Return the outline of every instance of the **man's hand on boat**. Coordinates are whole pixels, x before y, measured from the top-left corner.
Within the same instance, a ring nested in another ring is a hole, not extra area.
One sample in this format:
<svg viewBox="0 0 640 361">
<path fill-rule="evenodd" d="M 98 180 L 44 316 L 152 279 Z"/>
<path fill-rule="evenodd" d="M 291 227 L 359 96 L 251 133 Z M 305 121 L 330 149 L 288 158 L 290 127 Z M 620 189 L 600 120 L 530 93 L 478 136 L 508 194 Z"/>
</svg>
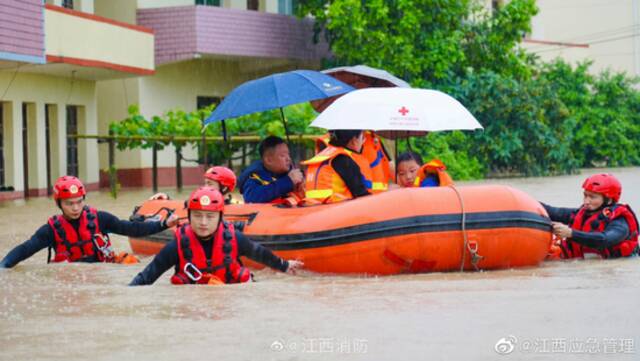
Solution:
<svg viewBox="0 0 640 361">
<path fill-rule="evenodd" d="M 291 274 L 296 274 L 297 270 L 301 269 L 304 265 L 305 264 L 301 261 L 297 260 L 288 260 L 288 267 L 286 273 Z"/>
<path fill-rule="evenodd" d="M 289 171 L 288 175 L 295 186 L 296 185 L 301 184 L 304 180 L 304 176 L 302 172 L 299 168 L 293 168 L 293 169 Z"/>
<path fill-rule="evenodd" d="M 572 236 L 572 229 L 568 226 L 559 222 L 552 222 L 553 231 L 552 229 L 553 234 L 561 238 L 571 238 Z"/>
<path fill-rule="evenodd" d="M 178 224 L 179 218 L 176 214 L 172 212 L 170 215 L 165 221 L 166 228 L 170 228 L 175 226 Z"/>
</svg>

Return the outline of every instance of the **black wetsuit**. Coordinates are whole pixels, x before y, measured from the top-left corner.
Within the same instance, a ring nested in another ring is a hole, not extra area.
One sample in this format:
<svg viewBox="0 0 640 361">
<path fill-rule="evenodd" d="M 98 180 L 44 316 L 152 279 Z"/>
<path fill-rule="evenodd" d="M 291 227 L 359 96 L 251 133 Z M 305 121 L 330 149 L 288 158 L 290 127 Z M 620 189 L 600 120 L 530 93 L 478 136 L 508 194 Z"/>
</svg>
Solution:
<svg viewBox="0 0 640 361">
<path fill-rule="evenodd" d="M 572 235 L 571 240 L 581 245 L 591 248 L 600 250 L 614 246 L 620 243 L 628 238 L 630 230 L 625 218 L 617 218 L 609 223 L 603 232 L 588 232 L 572 229 Z M 572 213 L 577 213 L 579 209 L 573 208 L 568 208 L 554 207 L 541 203 L 548 213 L 551 220 L 570 225 Z M 588 215 L 585 220 L 589 218 Z"/>
<path fill-rule="evenodd" d="M 178 268 L 179 261 L 177 241 L 173 238 L 155 257 L 150 264 L 131 281 L 131 286 L 152 284 L 165 272 L 172 267 Z M 238 247 L 238 255 L 248 257 L 248 258 L 272 268 L 285 272 L 289 267 L 288 261 L 282 259 L 274 254 L 267 248 L 250 240 L 241 231 L 236 231 L 236 235 Z M 211 258 L 213 236 L 205 240 L 199 240 L 205 252 L 207 259 Z"/>
<path fill-rule="evenodd" d="M 105 234 L 112 233 L 128 236 L 139 237 L 157 233 L 166 229 L 163 223 L 158 221 L 148 222 L 132 222 L 118 219 L 117 217 L 107 212 L 99 211 L 97 213 L 98 223 L 101 233 Z M 30 257 L 39 251 L 45 248 L 51 247 L 55 248 L 55 238 L 53 228 L 47 223 L 39 228 L 30 239 L 17 246 L 7 254 L 0 263 L 0 267 L 9 268 Z M 77 232 L 79 227 L 80 219 L 69 221 Z M 83 262 L 98 262 L 96 254 L 93 258 L 83 259 Z"/>
</svg>

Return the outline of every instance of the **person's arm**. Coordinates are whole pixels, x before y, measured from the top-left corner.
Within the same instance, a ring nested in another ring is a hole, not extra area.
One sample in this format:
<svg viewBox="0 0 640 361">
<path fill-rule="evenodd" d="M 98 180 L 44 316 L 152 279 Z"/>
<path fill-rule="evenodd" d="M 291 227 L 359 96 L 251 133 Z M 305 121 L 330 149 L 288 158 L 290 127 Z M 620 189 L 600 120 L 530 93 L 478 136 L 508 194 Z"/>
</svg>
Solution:
<svg viewBox="0 0 640 361">
<path fill-rule="evenodd" d="M 145 268 L 142 272 L 141 272 L 131 281 L 130 286 L 147 285 L 151 285 L 166 271 L 178 263 L 177 241 L 173 240 L 164 247 Z"/>
<path fill-rule="evenodd" d="M 257 243 L 252 241 L 248 238 L 240 231 L 236 231 L 236 234 L 238 246 L 238 252 L 240 256 L 245 256 L 252 260 L 265 265 L 271 268 L 285 272 L 286 272 L 289 266 L 289 262 L 274 254 L 271 250 Z"/>
<path fill-rule="evenodd" d="M 343 180 L 354 198 L 365 196 L 370 194 L 364 183 L 363 177 L 358 164 L 346 155 L 340 154 L 333 159 L 331 165 Z"/>
<path fill-rule="evenodd" d="M 571 208 L 554 207 L 541 202 L 539 203 L 544 207 L 552 221 L 559 222 L 566 224 L 570 222 L 571 214 L 579 209 Z"/>
<path fill-rule="evenodd" d="M 125 220 L 122 220 L 107 212 L 102 211 L 98 211 L 98 220 L 102 233 L 113 233 L 133 237 L 139 237 L 157 233 L 166 229 L 166 221 L 155 221 L 133 222 Z"/>
<path fill-rule="evenodd" d="M 258 180 L 252 177 L 248 178 L 243 186 L 243 198 L 246 203 L 268 203 L 274 200 L 285 196 L 294 189 L 294 184 L 289 176 L 284 176 L 271 183 L 264 185 Z"/>
<path fill-rule="evenodd" d="M 47 223 L 38 229 L 34 235 L 28 240 L 17 246 L 8 253 L 0 263 L 0 268 L 12 268 L 20 262 L 30 257 L 34 254 L 43 249 L 54 245 L 55 240 L 52 228 Z"/>
<path fill-rule="evenodd" d="M 603 232 L 585 232 L 576 230 L 572 230 L 572 240 L 584 246 L 600 250 L 614 246 L 627 239 L 629 232 L 629 228 L 627 222 L 622 218 L 618 218 L 609 223 Z"/>
</svg>

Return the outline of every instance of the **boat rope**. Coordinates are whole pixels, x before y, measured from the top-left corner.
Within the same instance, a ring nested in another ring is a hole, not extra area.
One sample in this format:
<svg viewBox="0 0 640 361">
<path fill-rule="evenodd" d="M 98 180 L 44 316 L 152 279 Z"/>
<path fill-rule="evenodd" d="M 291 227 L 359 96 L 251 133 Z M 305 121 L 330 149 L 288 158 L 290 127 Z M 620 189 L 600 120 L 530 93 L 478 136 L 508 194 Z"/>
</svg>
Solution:
<svg viewBox="0 0 640 361">
<path fill-rule="evenodd" d="M 468 236 L 466 230 L 466 214 L 465 210 L 463 197 L 458 189 L 455 185 L 449 185 L 450 188 L 453 189 L 457 196 L 460 204 L 461 210 L 461 230 L 463 237 L 463 244 L 461 260 L 460 271 L 463 272 L 466 259 L 465 260 L 467 251 L 471 254 L 471 263 L 475 269 L 475 270 L 479 270 L 478 264 L 484 257 L 478 254 L 478 247 L 477 242 L 473 241 L 469 241 Z"/>
</svg>

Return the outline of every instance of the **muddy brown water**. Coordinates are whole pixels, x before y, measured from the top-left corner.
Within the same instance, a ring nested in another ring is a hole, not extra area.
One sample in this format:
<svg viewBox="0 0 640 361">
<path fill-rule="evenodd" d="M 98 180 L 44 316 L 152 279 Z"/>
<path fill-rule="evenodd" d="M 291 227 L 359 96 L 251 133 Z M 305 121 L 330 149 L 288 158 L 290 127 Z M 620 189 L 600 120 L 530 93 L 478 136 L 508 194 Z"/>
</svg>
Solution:
<svg viewBox="0 0 640 361">
<path fill-rule="evenodd" d="M 640 258 L 605 261 L 593 260 L 543 263 L 541 267 L 470 273 L 443 273 L 381 277 L 342 277 L 304 273 L 294 277 L 264 269 L 256 273 L 257 282 L 245 285 L 216 287 L 174 287 L 169 285 L 169 271 L 152 286 L 134 288 L 125 286 L 150 260 L 131 266 L 103 264 L 47 264 L 45 249 L 11 270 L 0 270 L 0 360 L 299 360 L 394 360 L 413 359 L 436 360 L 640 360 L 640 316 L 637 308 L 640 303 Z M 0 203 L 0 257 L 29 237 L 56 210 L 50 199 L 39 198 Z M 580 186 L 585 176 L 601 170 L 586 170 L 580 175 L 545 178 L 490 180 L 475 183 L 496 183 L 514 186 L 543 201 L 562 206 L 576 206 L 581 200 Z M 90 193 L 88 203 L 124 218 L 128 217 L 133 207 L 150 194 L 148 190 L 122 191 L 116 201 L 106 192 Z M 619 176 L 624 186 L 623 201 L 640 208 L 640 167 L 609 170 Z M 128 250 L 126 237 L 113 236 L 117 249 Z"/>
</svg>

